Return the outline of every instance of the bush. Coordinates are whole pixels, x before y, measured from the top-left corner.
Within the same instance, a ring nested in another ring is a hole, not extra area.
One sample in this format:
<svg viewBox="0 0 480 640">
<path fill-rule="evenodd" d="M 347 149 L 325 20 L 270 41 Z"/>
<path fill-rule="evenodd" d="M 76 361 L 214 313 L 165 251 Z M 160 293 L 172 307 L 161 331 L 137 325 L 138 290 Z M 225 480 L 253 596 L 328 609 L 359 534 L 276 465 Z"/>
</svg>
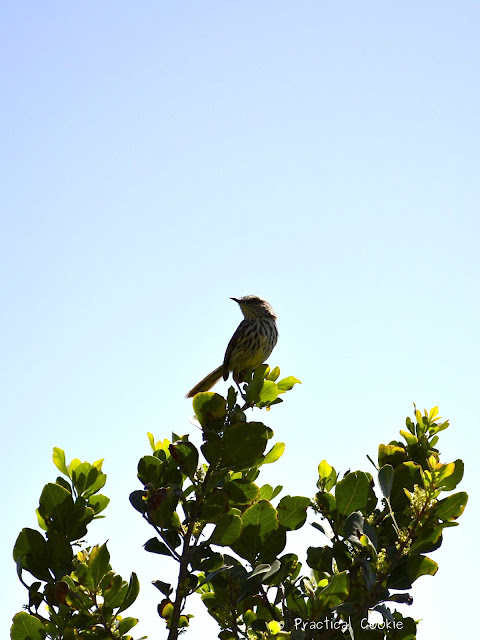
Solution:
<svg viewBox="0 0 480 640">
<path fill-rule="evenodd" d="M 288 638 L 302 640 L 316 638 L 415 639 L 417 623 L 394 609 L 396 603 L 411 604 L 410 588 L 420 576 L 436 574 L 437 564 L 426 555 L 442 545 L 444 529 L 455 526 L 467 503 L 466 492 L 451 493 L 463 477 L 462 460 L 442 464 L 437 446 L 440 432 L 450 425 L 440 420 L 437 407 L 406 419 L 407 430 L 399 431 L 403 440 L 381 444 L 371 471 L 352 471 L 339 478 L 334 467 L 324 460 L 318 466 L 317 492 L 314 497 L 282 495 L 283 489 L 258 482 L 262 466 L 276 462 L 284 452 L 284 443 L 270 444 L 274 432 L 262 422 L 247 420 L 247 410 L 252 407 L 269 409 L 300 381 L 290 376 L 277 382 L 280 371 L 262 364 L 247 379 L 241 395 L 231 387 L 226 398 L 212 392 L 197 394 L 193 400 L 194 413 L 204 436 L 200 452 L 185 435 L 157 441 L 149 434 L 151 452 L 140 459 L 137 474 L 143 488 L 132 492 L 130 502 L 156 533 L 144 544 L 147 552 L 166 557 L 180 565 L 176 586 L 158 579 L 153 583 L 162 595 L 157 610 L 173 640 L 190 625 L 191 615 L 186 611 L 189 596 L 199 594 L 209 614 L 218 622 L 220 640 Z M 72 545 L 85 535 L 87 526 L 108 505 L 108 498 L 97 493 L 106 481 L 99 461 L 91 465 L 74 459 L 67 468 L 63 451 L 54 449 L 54 463 L 66 477 L 44 486 L 38 511 L 39 523 L 45 534 L 24 528 L 13 549 L 19 577 L 30 593 L 27 611 L 16 614 L 10 637 L 15 640 L 50 638 L 132 638 L 127 634 L 137 621 L 120 615 L 137 598 L 139 586 L 134 573 L 128 584 L 112 571 L 106 544 L 73 552 Z M 309 508 L 317 517 L 314 546 L 307 548 L 307 574 L 295 553 L 284 553 L 287 538 L 304 525 Z M 379 611 L 384 621 L 379 625 L 369 624 L 369 611 Z M 37 579 L 30 586 L 23 581 L 23 570 Z"/>
</svg>

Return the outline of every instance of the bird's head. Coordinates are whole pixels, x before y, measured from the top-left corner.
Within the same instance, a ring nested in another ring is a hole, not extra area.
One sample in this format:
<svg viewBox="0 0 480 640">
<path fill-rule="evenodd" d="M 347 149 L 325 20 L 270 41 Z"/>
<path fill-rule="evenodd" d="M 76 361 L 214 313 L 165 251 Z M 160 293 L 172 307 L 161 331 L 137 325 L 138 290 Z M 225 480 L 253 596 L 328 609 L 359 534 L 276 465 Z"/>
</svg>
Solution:
<svg viewBox="0 0 480 640">
<path fill-rule="evenodd" d="M 245 318 L 259 319 L 264 318 L 271 318 L 275 320 L 276 316 L 274 311 L 269 303 L 261 297 L 253 295 L 249 295 L 239 298 L 232 297 L 231 299 L 237 302 L 239 305 Z"/>
</svg>

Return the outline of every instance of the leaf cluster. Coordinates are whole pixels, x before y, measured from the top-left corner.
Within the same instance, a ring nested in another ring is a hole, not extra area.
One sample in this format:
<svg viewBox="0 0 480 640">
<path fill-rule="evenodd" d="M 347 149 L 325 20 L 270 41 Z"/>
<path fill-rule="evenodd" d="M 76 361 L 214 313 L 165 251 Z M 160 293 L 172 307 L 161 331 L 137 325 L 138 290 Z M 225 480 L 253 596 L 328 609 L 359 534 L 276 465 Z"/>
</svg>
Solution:
<svg viewBox="0 0 480 640">
<path fill-rule="evenodd" d="M 159 581 L 154 583 L 164 596 L 157 609 L 175 638 L 177 629 L 189 625 L 189 616 L 184 613 L 186 597 L 198 591 L 209 612 L 224 630 L 238 627 L 237 618 L 247 612 L 248 628 L 254 623 L 250 611 L 249 599 L 263 597 L 264 583 L 275 584 L 294 572 L 296 566 L 290 555 L 281 556 L 286 544 L 287 532 L 298 529 L 304 524 L 311 499 L 297 496 L 284 496 L 277 503 L 273 502 L 282 490 L 281 486 L 260 485 L 257 481 L 261 467 L 279 459 L 286 446 L 282 443 L 269 444 L 274 432 L 262 422 L 247 420 L 246 409 L 252 406 L 267 409 L 281 401 L 278 395 L 291 389 L 299 381 L 292 377 L 276 382 L 280 373 L 278 367 L 271 372 L 267 365 L 261 365 L 245 381 L 242 406 L 237 402 L 238 394 L 231 386 L 226 399 L 214 392 L 198 393 L 193 400 L 195 416 L 202 428 L 204 442 L 199 451 L 185 436 L 173 435 L 172 440 L 155 441 L 149 433 L 152 454 L 139 460 L 138 476 L 145 489 L 131 493 L 131 503 L 153 527 L 157 535 L 144 545 L 147 551 L 172 557 L 180 564 L 179 580 L 175 593 L 172 585 Z M 236 555 L 224 553 L 225 546 Z"/>
<path fill-rule="evenodd" d="M 415 408 L 416 421 L 406 418 L 407 431 L 400 430 L 405 442 L 395 441 L 379 446 L 376 477 L 362 471 L 349 472 L 340 480 L 336 470 L 324 460 L 319 465 L 315 509 L 323 522 L 313 524 L 329 540 L 325 545 L 308 549 L 307 563 L 313 571 L 309 586 L 297 589 L 297 603 L 304 596 L 305 609 L 297 608 L 294 613 L 308 620 L 318 620 L 327 614 L 334 620 L 347 622 L 355 638 L 415 638 L 416 624 L 411 618 L 403 618 L 399 612 L 392 613 L 383 603 L 390 602 L 412 603 L 411 594 L 405 592 L 421 575 L 435 575 L 438 564 L 426 555 L 442 545 L 444 529 L 458 525 L 455 521 L 463 512 L 468 496 L 461 491 L 440 500 L 441 493 L 452 491 L 463 477 L 463 463 L 459 460 L 446 464 L 440 463 L 440 455 L 436 447 L 439 432 L 448 427 L 448 422 L 439 423 L 438 407 L 423 415 Z M 394 630 L 388 634 L 383 630 L 364 629 L 370 610 L 378 610 Z M 331 632 L 317 637 L 343 637 Z"/>
<path fill-rule="evenodd" d="M 262 465 L 279 459 L 284 449 L 283 443 L 268 444 L 274 434 L 265 424 L 247 419 L 246 409 L 251 406 L 265 407 L 268 396 L 273 404 L 278 397 L 270 396 L 269 369 L 253 372 L 244 391 L 245 406 L 237 404 L 238 393 L 231 387 L 226 398 L 212 392 L 198 394 L 192 402 L 196 417 L 202 428 L 204 441 L 199 450 L 184 436 L 157 442 L 150 436 L 153 455 L 141 458 L 137 472 L 145 490 L 132 493 L 131 501 L 158 533 L 144 545 L 147 551 L 172 557 L 180 564 L 178 587 L 157 580 L 155 585 L 164 595 L 158 609 L 173 640 L 192 618 L 183 612 L 188 595 L 199 593 L 210 615 L 219 623 L 221 640 L 284 638 L 303 640 L 315 638 L 415 639 L 417 622 L 392 608 L 397 603 L 411 604 L 412 598 L 408 591 L 421 575 L 434 575 L 438 565 L 426 555 L 441 546 L 445 529 L 456 525 L 468 499 L 464 491 L 443 497 L 442 492 L 452 492 L 463 477 L 463 462 L 442 463 L 437 449 L 438 433 L 449 426 L 440 419 L 437 407 L 422 415 L 415 409 L 415 421 L 408 418 L 402 440 L 380 445 L 374 474 L 359 470 L 340 475 L 325 459 L 318 466 L 317 492 L 313 500 L 300 496 L 286 496 L 275 500 L 283 488 L 260 484 L 258 480 Z M 313 523 L 322 544 L 308 547 L 306 575 L 296 553 L 284 553 L 288 533 L 304 526 L 308 508 L 321 519 Z M 370 611 L 380 612 L 384 621 L 381 626 L 369 626 Z"/>
<path fill-rule="evenodd" d="M 138 578 L 133 573 L 128 583 L 113 572 L 106 544 L 89 547 L 75 552 L 74 548 L 87 533 L 87 527 L 108 506 L 109 498 L 99 493 L 107 479 L 102 470 L 103 459 L 92 464 L 75 459 L 67 466 L 63 449 L 54 448 L 53 461 L 60 472 L 66 476 L 57 478 L 55 483 L 46 484 L 41 494 L 37 514 L 39 525 L 43 532 L 29 528 L 22 529 L 15 543 L 13 553 L 19 579 L 28 590 L 29 598 L 26 610 L 15 615 L 11 631 L 11 639 L 18 640 L 49 638 L 71 640 L 75 638 L 116 639 L 130 640 L 128 633 L 138 621 L 134 618 L 123 618 L 120 614 L 134 602 L 139 592 Z M 27 585 L 23 575 L 24 570 L 37 579 Z"/>
<path fill-rule="evenodd" d="M 450 425 L 439 417 L 437 407 L 406 419 L 406 429 L 399 430 L 401 438 L 379 446 L 373 472 L 358 470 L 341 475 L 325 460 L 320 461 L 315 497 L 281 495 L 284 488 L 259 482 L 262 466 L 274 463 L 283 455 L 285 444 L 273 441 L 273 429 L 247 415 L 250 408 L 269 409 L 300 381 L 292 376 L 279 380 L 281 370 L 263 365 L 246 374 L 240 394 L 231 386 L 226 398 L 212 392 L 197 394 L 193 400 L 194 416 L 202 431 L 203 443 L 198 448 L 185 435 L 157 441 L 148 433 L 151 451 L 140 459 L 137 474 L 143 488 L 132 492 L 129 501 L 156 533 L 144 545 L 146 551 L 178 563 L 178 580 L 175 586 L 157 578 L 153 584 L 161 594 L 157 612 L 168 630 L 168 640 L 175 640 L 190 624 L 193 616 L 186 611 L 187 598 L 197 593 L 220 628 L 219 640 L 246 640 L 352 638 L 359 640 L 415 640 L 418 622 L 394 609 L 397 603 L 410 604 L 412 585 L 420 576 L 436 574 L 438 564 L 428 556 L 442 545 L 445 530 L 455 526 L 469 498 L 465 492 L 454 492 L 463 475 L 463 461 L 441 462 L 438 447 L 439 433 Z M 128 583 L 113 572 L 106 544 L 78 549 L 92 519 L 99 518 L 110 500 L 99 492 L 105 483 L 101 460 L 91 464 L 74 460 L 67 466 L 64 451 L 56 448 L 52 459 L 63 476 L 44 486 L 36 516 L 43 533 L 26 527 L 19 534 L 13 552 L 19 578 L 30 594 L 26 610 L 15 615 L 11 631 L 12 640 L 132 638 L 128 634 L 138 620 L 120 615 L 136 600 L 140 587 L 134 573 Z M 310 509 L 316 544 L 308 547 L 305 570 L 296 553 L 285 553 L 287 539 L 304 526 Z M 378 611 L 384 620 L 381 626 L 369 626 L 369 612 Z M 23 572 L 35 579 L 28 585 Z"/>
</svg>

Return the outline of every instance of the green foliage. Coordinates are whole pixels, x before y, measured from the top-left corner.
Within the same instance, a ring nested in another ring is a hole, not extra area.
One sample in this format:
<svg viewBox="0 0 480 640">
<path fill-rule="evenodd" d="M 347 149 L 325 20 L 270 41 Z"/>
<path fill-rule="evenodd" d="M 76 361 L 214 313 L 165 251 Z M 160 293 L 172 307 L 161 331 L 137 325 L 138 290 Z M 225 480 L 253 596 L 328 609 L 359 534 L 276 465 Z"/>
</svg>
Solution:
<svg viewBox="0 0 480 640">
<path fill-rule="evenodd" d="M 259 597 L 264 582 L 278 579 L 280 569 L 285 577 L 290 574 L 277 556 L 285 549 L 287 533 L 304 525 L 310 498 L 284 496 L 276 506 L 271 502 L 283 488 L 256 484 L 261 466 L 275 462 L 282 456 L 285 446 L 282 442 L 269 447 L 274 432 L 261 422 L 248 420 L 246 410 L 252 406 L 268 409 L 281 401 L 278 396 L 293 388 L 299 381 L 292 377 L 277 381 L 281 372 L 277 367 L 272 372 L 266 364 L 252 371 L 245 380 L 243 394 L 244 405 L 237 404 L 238 394 L 232 386 L 226 399 L 213 392 L 198 393 L 193 400 L 193 409 L 202 429 L 204 442 L 200 451 L 184 436 L 158 442 L 149 434 L 152 453 L 139 460 L 138 476 L 144 487 L 144 491 L 134 491 L 130 498 L 133 505 L 156 531 L 157 536 L 145 544 L 146 551 L 173 558 L 180 563 L 180 576 L 173 601 L 173 586 L 157 580 L 156 585 L 165 597 L 159 604 L 159 614 L 170 631 L 169 639 L 176 637 L 178 628 L 188 625 L 190 617 L 184 614 L 186 598 L 196 591 L 200 592 L 209 612 L 218 620 L 224 631 L 238 623 L 224 611 L 225 606 L 236 612 L 239 593 L 242 599 Z M 237 557 L 222 555 L 226 546 L 249 563 L 250 571 L 246 570 Z"/>
<path fill-rule="evenodd" d="M 415 408 L 414 420 L 407 418 L 401 438 L 379 446 L 374 473 L 359 470 L 340 475 L 325 459 L 319 463 L 315 498 L 281 495 L 283 488 L 258 481 L 263 465 L 275 463 L 285 451 L 284 443 L 273 443 L 273 431 L 261 422 L 249 419 L 249 408 L 268 410 L 300 381 L 291 376 L 280 380 L 280 369 L 262 365 L 246 375 L 240 395 L 232 386 L 225 398 L 213 392 L 199 393 L 192 399 L 195 416 L 202 429 L 203 443 L 198 449 L 185 435 L 157 441 L 149 432 L 150 452 L 138 461 L 138 477 L 143 487 L 130 495 L 131 504 L 156 532 L 143 546 L 153 559 L 179 563 L 177 585 L 159 579 L 152 582 L 160 594 L 157 610 L 166 627 L 169 640 L 175 640 L 191 623 L 192 615 L 185 612 L 187 599 L 196 593 L 219 626 L 219 640 L 246 640 L 352 638 L 359 640 L 415 640 L 418 623 L 395 610 L 396 603 L 411 604 L 412 598 L 408 592 L 419 577 L 436 573 L 438 566 L 428 555 L 441 546 L 445 529 L 455 526 L 467 503 L 466 492 L 453 493 L 463 476 L 463 461 L 441 463 L 438 449 L 439 433 L 450 425 L 440 419 L 437 406 L 423 415 Z M 92 465 L 75 459 L 67 465 L 62 449 L 54 449 L 54 464 L 65 477 L 44 486 L 36 516 L 44 533 L 26 528 L 19 534 L 13 551 L 19 577 L 30 593 L 26 610 L 15 615 L 11 631 L 12 640 L 132 638 L 128 634 L 138 621 L 120 616 L 135 600 L 140 590 L 135 573 L 128 583 L 112 571 L 106 543 L 73 552 L 90 524 L 107 506 L 108 498 L 98 493 L 106 481 L 100 460 Z M 285 553 L 287 538 L 304 525 L 310 509 L 314 542 L 308 549 L 305 569 L 295 553 Z M 380 612 L 384 621 L 383 628 L 369 626 L 369 611 Z M 24 571 L 34 577 L 30 585 L 23 581 Z"/>
<path fill-rule="evenodd" d="M 303 640 L 314 638 L 409 639 L 416 638 L 416 622 L 391 609 L 385 603 L 411 603 L 411 595 L 406 592 L 420 576 L 436 574 L 437 564 L 426 555 L 441 546 L 443 533 L 462 513 L 468 497 L 461 491 L 440 500 L 441 492 L 454 490 L 463 475 L 462 461 L 442 465 L 437 448 L 438 433 L 448 426 L 448 422 L 439 423 L 437 408 L 423 415 L 415 411 L 416 423 L 407 418 L 407 431 L 400 432 L 406 442 L 393 441 L 379 447 L 376 475 L 361 470 L 346 473 L 341 479 L 326 459 L 319 463 L 316 499 L 288 495 L 273 503 L 282 488 L 259 484 L 258 480 L 262 465 L 275 462 L 285 450 L 282 442 L 266 448 L 274 433 L 262 423 L 248 420 L 246 410 L 252 406 L 268 409 L 279 401 L 278 394 L 292 388 L 297 380 L 289 377 L 277 383 L 281 371 L 263 365 L 251 373 L 244 389 L 244 407 L 237 404 L 238 393 L 231 387 L 226 399 L 212 392 L 198 394 L 193 401 L 194 412 L 203 429 L 202 457 L 186 436 L 155 444 L 151 436 L 153 455 L 140 460 L 138 475 L 145 489 L 131 494 L 132 504 L 155 529 L 158 537 L 147 542 L 146 550 L 173 558 L 181 564 L 177 589 L 157 580 L 164 597 L 158 609 L 168 628 L 170 640 L 178 637 L 179 629 L 189 624 L 190 616 L 184 614 L 186 599 L 195 592 L 199 593 L 210 615 L 219 623 L 221 640 L 284 638 Z M 288 533 L 303 527 L 309 508 L 322 519 L 312 524 L 322 535 L 323 545 L 309 547 L 306 559 L 310 574 L 303 573 L 297 555 L 284 553 Z M 385 619 L 385 629 L 367 628 L 369 611 L 379 611 Z M 163 518 L 158 517 L 160 500 Z"/>
<path fill-rule="evenodd" d="M 348 587 L 341 604 L 336 606 L 311 598 L 306 610 L 309 620 L 316 620 L 327 614 L 338 623 L 348 620 L 354 637 L 397 638 L 415 638 L 416 624 L 412 619 L 405 619 L 397 612 L 393 614 L 384 605 L 387 601 L 411 603 L 411 596 L 396 591 L 410 589 L 415 580 L 424 575 L 434 575 L 438 568 L 436 563 L 425 555 L 441 546 L 444 528 L 456 525 L 454 521 L 463 513 L 468 497 L 463 491 L 439 500 L 441 492 L 454 490 L 463 475 L 462 461 L 441 464 L 439 451 L 434 447 L 438 442 L 438 433 L 448 427 L 448 422 L 439 423 L 437 407 L 423 415 L 415 409 L 416 422 L 406 418 L 407 431 L 400 431 L 406 443 L 395 441 L 379 446 L 377 472 L 378 491 L 374 491 L 373 477 L 362 472 L 349 473 L 339 482 L 335 471 L 325 460 L 319 466 L 318 492 L 315 498 L 315 509 L 325 523 L 315 527 L 326 534 L 331 543 L 321 547 L 309 547 L 306 563 L 313 569 L 312 588 L 330 584 L 343 572 L 348 576 Z M 361 623 L 372 609 L 380 611 L 386 620 L 397 625 L 396 629 L 376 635 L 366 635 Z M 295 616 L 305 617 L 305 607 L 293 603 Z M 319 637 L 344 637 L 331 632 Z M 298 599 L 302 591 L 300 586 L 296 594 Z M 307 636 L 297 635 L 298 640 Z"/>
<path fill-rule="evenodd" d="M 48 483 L 41 493 L 37 515 L 40 526 L 45 533 L 24 527 L 17 538 L 13 552 L 19 578 L 28 591 L 29 597 L 27 611 L 15 614 L 11 630 L 11 640 L 28 640 L 89 638 L 130 639 L 128 632 L 138 621 L 133 618 L 122 618 L 120 614 L 134 602 L 139 592 L 139 584 L 136 575 L 132 574 L 129 584 L 113 572 L 106 544 L 74 551 L 73 546 L 79 547 L 79 541 L 87 532 L 87 525 L 106 508 L 109 498 L 97 493 L 105 485 L 106 477 L 101 470 L 103 460 L 91 464 L 74 459 L 67 467 L 62 449 L 54 448 L 53 463 L 69 480 L 59 477 L 55 483 Z M 28 585 L 24 578 L 23 571 L 29 572 L 37 580 Z"/>
<path fill-rule="evenodd" d="M 246 406 L 255 406 L 259 408 L 269 408 L 273 405 L 284 401 L 278 396 L 292 389 L 295 384 L 300 383 L 300 381 L 292 376 L 286 378 L 276 382 L 280 374 L 280 370 L 277 366 L 270 372 L 268 365 L 264 364 L 259 366 L 248 375 L 245 379 L 245 392 Z"/>
</svg>

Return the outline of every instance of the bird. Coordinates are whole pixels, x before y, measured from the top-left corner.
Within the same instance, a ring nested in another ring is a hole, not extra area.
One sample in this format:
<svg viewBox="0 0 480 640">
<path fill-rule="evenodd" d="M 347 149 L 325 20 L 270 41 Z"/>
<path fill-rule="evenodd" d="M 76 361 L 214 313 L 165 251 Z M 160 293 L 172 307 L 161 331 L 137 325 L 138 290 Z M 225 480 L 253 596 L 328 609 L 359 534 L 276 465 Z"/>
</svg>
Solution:
<svg viewBox="0 0 480 640">
<path fill-rule="evenodd" d="M 230 372 L 233 372 L 233 378 L 238 387 L 246 370 L 255 368 L 264 362 L 271 354 L 277 342 L 278 336 L 278 331 L 276 323 L 277 317 L 270 304 L 261 297 L 254 295 L 248 295 L 240 298 L 231 297 L 239 305 L 244 317 L 229 342 L 225 354 L 223 363 L 206 376 L 187 393 L 186 398 L 192 398 L 198 393 L 207 391 L 217 383 L 222 376 L 225 381 L 228 377 Z"/>
</svg>

